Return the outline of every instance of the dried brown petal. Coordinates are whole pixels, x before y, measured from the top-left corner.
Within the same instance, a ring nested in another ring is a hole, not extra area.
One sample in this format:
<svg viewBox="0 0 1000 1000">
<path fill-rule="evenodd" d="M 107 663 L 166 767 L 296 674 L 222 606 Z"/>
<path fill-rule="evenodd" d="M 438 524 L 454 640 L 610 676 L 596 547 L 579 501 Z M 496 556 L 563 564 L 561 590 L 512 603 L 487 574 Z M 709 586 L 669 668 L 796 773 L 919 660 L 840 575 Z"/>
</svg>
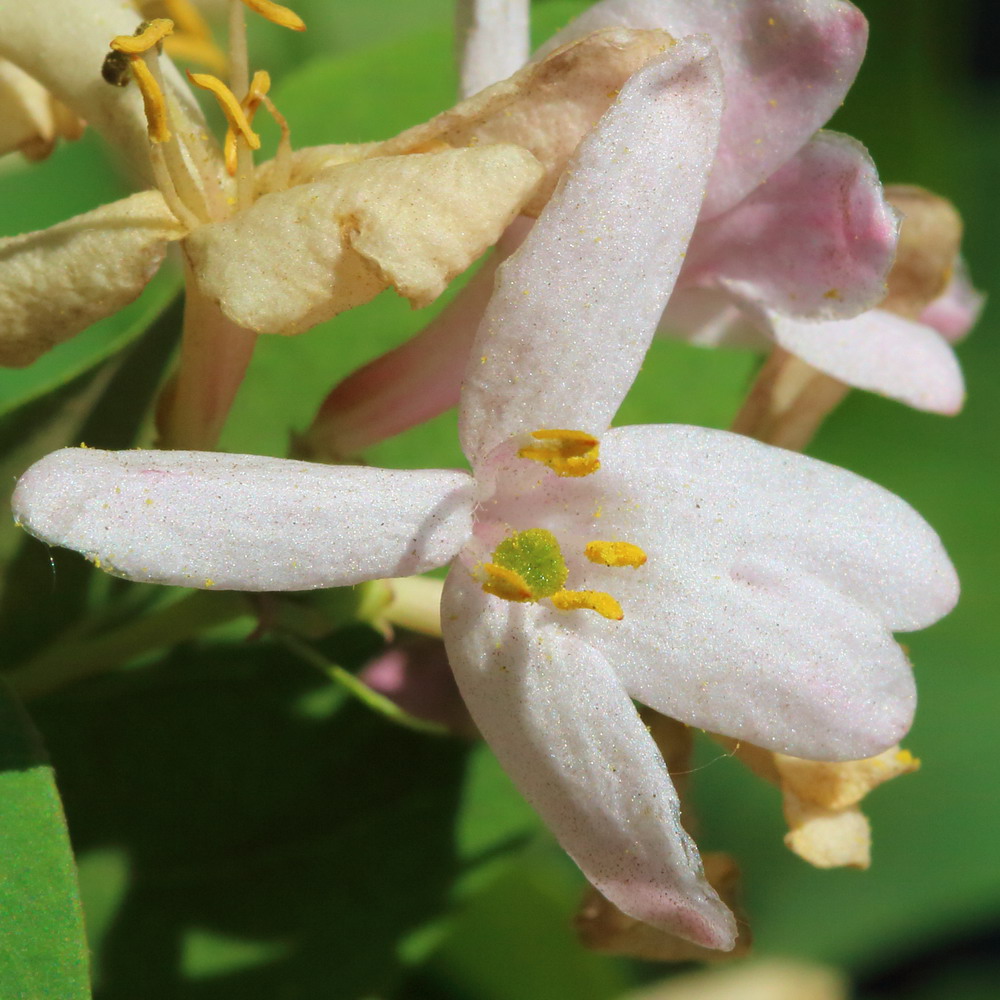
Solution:
<svg viewBox="0 0 1000 1000">
<path fill-rule="evenodd" d="M 537 215 L 547 202 L 569 158 L 585 134 L 614 101 L 621 86 L 634 72 L 674 44 L 670 35 L 663 31 L 614 28 L 598 31 L 554 51 L 540 62 L 529 64 L 513 76 L 482 91 L 422 125 L 418 125 L 378 146 L 377 155 L 405 153 L 437 141 L 458 147 L 487 143 L 510 142 L 529 149 L 545 167 L 545 178 L 532 201 L 525 206 L 524 214 Z"/>
<path fill-rule="evenodd" d="M 923 309 L 945 291 L 961 246 L 962 221 L 955 207 L 947 200 L 916 186 L 892 185 L 885 188 L 887 199 L 903 215 L 896 258 L 888 278 L 888 294 L 880 307 L 908 318 L 917 318 Z"/>
<path fill-rule="evenodd" d="M 347 163 L 323 171 L 315 181 L 261 197 L 252 207 L 224 222 L 200 227 L 184 243 L 200 287 L 232 321 L 258 332 L 295 334 L 367 301 L 392 284 L 417 307 L 428 304 L 442 292 L 450 280 L 493 244 L 534 191 L 543 170 L 530 153 L 510 144 L 424 154 L 379 158 Z"/>
<path fill-rule="evenodd" d="M 160 264 L 168 242 L 182 238 L 184 231 L 157 192 L 146 190 L 41 231 L 0 240 L 0 365 L 19 367 L 27 365 L 50 348 L 69 339 L 98 320 L 115 313 L 137 297 Z"/>
</svg>

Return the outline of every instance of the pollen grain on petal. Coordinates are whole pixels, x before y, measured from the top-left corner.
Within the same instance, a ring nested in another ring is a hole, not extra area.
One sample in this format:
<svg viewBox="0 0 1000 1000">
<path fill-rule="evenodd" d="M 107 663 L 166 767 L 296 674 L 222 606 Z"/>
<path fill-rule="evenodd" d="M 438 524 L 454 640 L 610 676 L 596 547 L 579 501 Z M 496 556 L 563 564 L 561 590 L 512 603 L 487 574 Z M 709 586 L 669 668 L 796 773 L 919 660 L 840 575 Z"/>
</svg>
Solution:
<svg viewBox="0 0 1000 1000">
<path fill-rule="evenodd" d="M 586 545 L 585 552 L 587 559 L 594 563 L 611 567 L 628 567 L 637 568 L 645 564 L 647 560 L 647 555 L 641 547 L 627 542 L 594 540 Z"/>
<path fill-rule="evenodd" d="M 124 53 L 128 55 L 140 55 L 152 49 L 163 41 L 174 29 L 174 23 L 168 18 L 157 18 L 145 23 L 134 35 L 122 35 L 114 37 L 110 43 L 112 50 Z"/>
<path fill-rule="evenodd" d="M 241 0 L 245 5 L 253 11 L 261 15 L 273 23 L 291 30 L 302 31 L 306 29 L 305 22 L 294 11 L 271 0 Z"/>
<path fill-rule="evenodd" d="M 518 457 L 540 462 L 562 477 L 583 477 L 595 472 L 600 468 L 598 439 L 587 432 L 562 429 L 540 429 L 530 434 L 539 444 L 526 446 L 518 450 Z"/>
<path fill-rule="evenodd" d="M 574 610 L 592 610 L 610 620 L 623 620 L 624 614 L 618 601 L 610 595 L 604 592 L 589 590 L 576 591 L 562 590 L 551 596 L 552 601 L 555 606 L 561 610 L 569 611 Z"/>
</svg>

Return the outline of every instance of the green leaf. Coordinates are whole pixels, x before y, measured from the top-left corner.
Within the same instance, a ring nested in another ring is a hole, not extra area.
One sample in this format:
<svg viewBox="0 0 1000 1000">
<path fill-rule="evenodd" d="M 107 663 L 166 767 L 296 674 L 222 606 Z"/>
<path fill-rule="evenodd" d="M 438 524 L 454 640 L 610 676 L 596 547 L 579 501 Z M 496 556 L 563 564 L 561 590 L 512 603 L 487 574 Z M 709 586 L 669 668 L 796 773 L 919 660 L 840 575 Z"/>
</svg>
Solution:
<svg viewBox="0 0 1000 1000">
<path fill-rule="evenodd" d="M 83 1000 L 90 997 L 87 950 L 72 854 L 53 774 L 26 714 L 0 683 L 0 996 L 10 1000 Z"/>
</svg>

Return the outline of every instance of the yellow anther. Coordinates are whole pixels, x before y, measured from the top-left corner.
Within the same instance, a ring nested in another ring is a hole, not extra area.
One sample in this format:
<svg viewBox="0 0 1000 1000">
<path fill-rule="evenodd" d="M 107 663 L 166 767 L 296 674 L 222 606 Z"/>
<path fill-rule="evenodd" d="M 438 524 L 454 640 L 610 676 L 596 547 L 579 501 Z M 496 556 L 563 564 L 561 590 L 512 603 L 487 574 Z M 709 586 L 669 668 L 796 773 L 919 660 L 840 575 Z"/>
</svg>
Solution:
<svg viewBox="0 0 1000 1000">
<path fill-rule="evenodd" d="M 485 592 L 503 599 L 522 603 L 535 600 L 532 590 L 524 579 L 516 571 L 491 563 L 483 563 L 476 568 L 482 587 Z"/>
<path fill-rule="evenodd" d="M 573 430 L 555 429 L 544 429 L 532 432 L 532 436 L 540 443 L 521 448 L 518 452 L 519 457 L 540 462 L 548 467 L 558 475 L 565 477 L 583 477 L 596 472 L 600 466 L 598 439 L 585 432 Z"/>
<path fill-rule="evenodd" d="M 622 620 L 624 616 L 621 606 L 614 597 L 604 592 L 589 590 L 578 591 L 562 590 L 551 596 L 552 602 L 558 608 L 565 611 L 586 609 L 595 611 L 604 617 L 611 620 Z"/>
<path fill-rule="evenodd" d="M 266 101 L 271 82 L 269 74 L 265 71 L 260 70 L 255 72 L 247 94 L 240 105 L 243 109 L 248 127 L 252 127 L 252 122 L 257 110 L 262 102 Z M 224 158 L 228 174 L 234 176 L 237 170 L 237 133 L 231 123 L 227 129 L 224 144 Z"/>
<path fill-rule="evenodd" d="M 211 31 L 206 20 L 190 0 L 163 0 L 163 4 L 169 16 L 174 22 L 177 31 L 204 40 L 212 39 Z"/>
<path fill-rule="evenodd" d="M 195 85 L 212 93 L 216 98 L 227 120 L 230 129 L 241 134 L 252 150 L 260 149 L 260 138 L 252 129 L 240 103 L 232 92 L 221 80 L 209 74 L 192 73 L 188 71 L 188 77 Z M 235 165 L 230 173 L 235 173 Z"/>
<path fill-rule="evenodd" d="M 243 0 L 244 5 L 277 25 L 297 31 L 304 31 L 306 26 L 303 20 L 292 10 L 270 0 Z"/>
<path fill-rule="evenodd" d="M 150 140 L 157 143 L 168 142 L 171 136 L 167 123 L 167 110 L 164 96 L 159 84 L 143 58 L 138 56 L 132 60 L 133 75 L 142 95 Z"/>
<path fill-rule="evenodd" d="M 147 22 L 135 35 L 123 35 L 114 37 L 110 43 L 112 49 L 130 55 L 140 55 L 150 50 L 161 43 L 165 38 L 173 32 L 174 24 L 170 19 L 158 18 Z"/>
<path fill-rule="evenodd" d="M 585 551 L 586 558 L 594 563 L 612 567 L 631 567 L 636 568 L 643 565 L 647 560 L 647 556 L 643 549 L 633 544 L 625 542 L 613 542 L 596 540 L 587 544 Z"/>
</svg>

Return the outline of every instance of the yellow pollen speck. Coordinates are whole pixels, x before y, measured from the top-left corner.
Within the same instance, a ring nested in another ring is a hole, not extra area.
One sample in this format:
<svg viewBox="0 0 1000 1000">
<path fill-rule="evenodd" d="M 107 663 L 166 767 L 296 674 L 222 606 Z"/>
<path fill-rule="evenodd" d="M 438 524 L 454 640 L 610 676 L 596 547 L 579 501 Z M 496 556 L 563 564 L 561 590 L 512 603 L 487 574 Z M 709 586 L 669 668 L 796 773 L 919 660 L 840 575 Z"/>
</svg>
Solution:
<svg viewBox="0 0 1000 1000">
<path fill-rule="evenodd" d="M 215 585 L 215 581 L 207 577 L 204 581 L 204 588 L 210 588 Z"/>
<path fill-rule="evenodd" d="M 583 477 L 595 472 L 600 468 L 598 439 L 585 432 L 573 430 L 553 429 L 544 429 L 532 432 L 532 437 L 539 441 L 539 445 L 529 445 L 518 450 L 518 457 L 540 462 L 562 477 Z"/>
<path fill-rule="evenodd" d="M 100 557 L 94 557 L 93 564 L 95 568 L 100 569 L 102 564 Z"/>
<path fill-rule="evenodd" d="M 477 569 L 481 577 L 482 588 L 485 592 L 503 599 L 521 603 L 529 602 L 534 599 L 531 589 L 522 576 L 515 571 L 492 563 L 483 563 Z"/>
<path fill-rule="evenodd" d="M 918 769 L 921 765 L 921 761 L 912 754 L 909 750 L 901 749 L 895 755 L 897 762 L 901 765 Z"/>
<path fill-rule="evenodd" d="M 173 32 L 174 26 L 173 21 L 165 18 L 159 18 L 148 22 L 134 35 L 121 35 L 113 38 L 110 45 L 113 50 L 130 55 L 141 55 L 158 45 L 169 35 Z"/>
<path fill-rule="evenodd" d="M 591 562 L 611 567 L 629 567 L 636 568 L 643 565 L 647 560 L 647 556 L 643 549 L 633 544 L 625 542 L 612 542 L 595 540 L 587 544 L 585 551 L 585 555 Z"/>
<path fill-rule="evenodd" d="M 243 0 L 244 4 L 253 11 L 260 14 L 272 23 L 297 31 L 304 31 L 306 26 L 303 20 L 292 10 L 270 0 Z"/>
<path fill-rule="evenodd" d="M 609 620 L 622 620 L 624 616 L 620 605 L 615 598 L 606 593 L 590 590 L 577 591 L 563 590 L 553 595 L 551 599 L 554 605 L 561 610 L 593 610 Z"/>
<path fill-rule="evenodd" d="M 145 503 L 147 505 L 153 505 L 154 502 L 152 498 L 146 498 Z"/>
<path fill-rule="evenodd" d="M 824 293 L 824 298 L 829 299 L 838 299 L 842 296 L 839 290 L 840 289 L 832 288 Z"/>
<path fill-rule="evenodd" d="M 598 505 L 595 509 L 593 513 L 594 519 L 600 519 L 603 515 L 603 505 Z"/>
<path fill-rule="evenodd" d="M 487 355 L 483 355 L 480 359 L 481 363 L 485 364 L 488 360 Z"/>
<path fill-rule="evenodd" d="M 768 25 L 772 27 L 776 25 L 776 21 L 774 17 L 769 17 L 768 20 Z"/>
<path fill-rule="evenodd" d="M 776 99 L 769 99 L 768 104 L 772 107 L 777 107 L 778 103 Z"/>
</svg>

